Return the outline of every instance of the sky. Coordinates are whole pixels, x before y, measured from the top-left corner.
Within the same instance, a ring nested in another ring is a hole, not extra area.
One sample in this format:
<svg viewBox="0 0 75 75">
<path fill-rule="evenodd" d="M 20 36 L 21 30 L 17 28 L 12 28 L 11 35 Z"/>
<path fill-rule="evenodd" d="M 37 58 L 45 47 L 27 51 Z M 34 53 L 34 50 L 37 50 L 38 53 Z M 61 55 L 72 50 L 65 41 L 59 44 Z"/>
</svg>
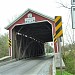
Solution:
<svg viewBox="0 0 75 75">
<path fill-rule="evenodd" d="M 74 37 L 73 36 L 73 31 L 71 21 L 71 10 L 72 9 L 68 9 L 64 7 L 63 8 L 61 4 L 58 3 L 63 3 L 64 5 L 69 7 L 70 8 L 71 8 L 71 0 L 0 0 L 0 34 L 3 34 L 9 32 L 3 28 L 5 27 L 11 23 L 12 21 L 26 10 L 29 8 L 35 11 L 37 11 L 41 13 L 51 17 L 54 18 L 56 16 L 62 16 L 62 21 L 63 25 L 62 23 L 63 29 L 64 39 L 65 43 L 71 43 L 72 42 Z"/>
</svg>

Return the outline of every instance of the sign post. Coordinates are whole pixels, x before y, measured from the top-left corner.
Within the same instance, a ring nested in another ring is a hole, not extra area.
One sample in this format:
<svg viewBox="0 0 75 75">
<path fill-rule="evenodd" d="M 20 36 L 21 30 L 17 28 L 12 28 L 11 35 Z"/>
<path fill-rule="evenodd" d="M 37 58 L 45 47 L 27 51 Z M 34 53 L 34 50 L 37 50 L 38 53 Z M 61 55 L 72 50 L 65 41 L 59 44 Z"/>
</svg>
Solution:
<svg viewBox="0 0 75 75">
<path fill-rule="evenodd" d="M 59 75 L 62 75 L 62 57 L 61 52 L 62 54 L 61 49 L 61 39 L 60 41 L 61 37 L 62 35 L 63 37 L 62 25 L 62 23 L 61 16 L 55 16 L 55 25 L 56 35 L 54 40 L 57 39 L 58 44 L 58 48 L 60 55 L 60 70 L 61 74 Z"/>
<path fill-rule="evenodd" d="M 74 43 L 74 36 L 75 32 L 74 34 L 75 24 L 75 0 L 71 0 L 71 6 L 72 4 L 71 9 L 71 13 L 72 19 L 72 23 L 73 35 L 73 45 Z M 75 61 L 74 62 L 75 64 Z M 75 65 L 74 66 L 75 68 Z"/>
<path fill-rule="evenodd" d="M 60 75 L 62 75 L 62 54 L 61 47 L 60 38 L 57 38 L 58 44 L 59 53 L 61 54 L 59 54 L 60 58 Z"/>
<path fill-rule="evenodd" d="M 72 19 L 72 23 L 73 35 L 73 44 L 74 42 L 74 35 L 75 23 L 75 0 L 71 0 L 71 6 L 72 4 L 71 9 L 71 13 Z"/>
</svg>

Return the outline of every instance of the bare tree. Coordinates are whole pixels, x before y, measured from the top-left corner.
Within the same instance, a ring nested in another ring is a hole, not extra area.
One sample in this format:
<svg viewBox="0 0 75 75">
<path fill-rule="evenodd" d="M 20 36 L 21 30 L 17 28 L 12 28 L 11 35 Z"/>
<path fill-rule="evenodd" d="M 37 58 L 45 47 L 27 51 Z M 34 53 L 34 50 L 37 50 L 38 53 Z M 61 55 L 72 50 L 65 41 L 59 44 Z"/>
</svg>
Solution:
<svg viewBox="0 0 75 75">
<path fill-rule="evenodd" d="M 71 9 L 71 8 L 63 4 L 64 3 L 56 2 L 62 6 L 59 7 L 65 7 L 63 8 Z"/>
</svg>

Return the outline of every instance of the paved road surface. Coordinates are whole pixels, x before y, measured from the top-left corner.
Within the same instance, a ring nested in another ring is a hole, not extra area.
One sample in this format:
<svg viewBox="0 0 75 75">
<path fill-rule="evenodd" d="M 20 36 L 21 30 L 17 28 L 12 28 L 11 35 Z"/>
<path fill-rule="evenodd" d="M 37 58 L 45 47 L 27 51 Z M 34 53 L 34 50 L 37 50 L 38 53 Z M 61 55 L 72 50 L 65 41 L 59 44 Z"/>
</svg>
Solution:
<svg viewBox="0 0 75 75">
<path fill-rule="evenodd" d="M 0 75 L 46 75 L 47 73 L 46 72 L 50 73 L 49 72 L 49 67 L 51 63 L 52 65 L 53 59 L 54 58 L 46 57 L 40 57 L 36 59 L 25 59 L 14 62 L 11 63 L 3 66 L 0 66 Z"/>
</svg>

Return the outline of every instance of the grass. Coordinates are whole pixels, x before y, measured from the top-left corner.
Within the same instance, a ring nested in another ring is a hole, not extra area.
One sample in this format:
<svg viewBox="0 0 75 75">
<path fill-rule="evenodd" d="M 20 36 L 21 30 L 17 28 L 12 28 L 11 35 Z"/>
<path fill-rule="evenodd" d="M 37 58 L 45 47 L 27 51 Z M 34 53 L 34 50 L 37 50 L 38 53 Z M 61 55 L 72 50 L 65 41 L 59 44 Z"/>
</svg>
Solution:
<svg viewBox="0 0 75 75">
<path fill-rule="evenodd" d="M 66 72 L 68 71 L 64 71 L 63 70 L 62 75 L 73 75 L 73 74 Z M 60 72 L 60 70 L 57 70 L 56 73 L 56 75 L 61 75 Z"/>
</svg>

